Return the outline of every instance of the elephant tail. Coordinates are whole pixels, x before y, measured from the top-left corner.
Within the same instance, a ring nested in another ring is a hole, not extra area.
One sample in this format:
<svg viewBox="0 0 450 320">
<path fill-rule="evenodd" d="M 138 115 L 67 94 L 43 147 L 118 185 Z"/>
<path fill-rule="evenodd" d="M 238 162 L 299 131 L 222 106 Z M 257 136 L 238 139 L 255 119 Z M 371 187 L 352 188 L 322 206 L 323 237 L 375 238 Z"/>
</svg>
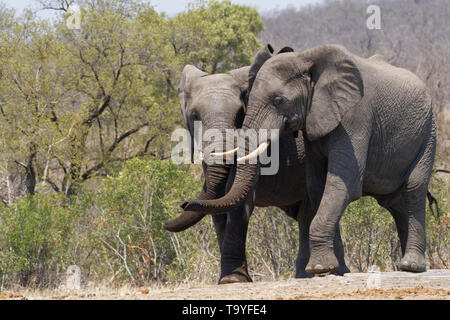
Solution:
<svg viewBox="0 0 450 320">
<path fill-rule="evenodd" d="M 427 192 L 427 196 L 429 204 L 429 207 L 431 212 L 435 217 L 439 218 L 440 214 L 440 213 L 437 200 L 434 197 L 428 190 Z M 433 208 L 433 203 L 436 210 L 436 213 Z"/>
</svg>

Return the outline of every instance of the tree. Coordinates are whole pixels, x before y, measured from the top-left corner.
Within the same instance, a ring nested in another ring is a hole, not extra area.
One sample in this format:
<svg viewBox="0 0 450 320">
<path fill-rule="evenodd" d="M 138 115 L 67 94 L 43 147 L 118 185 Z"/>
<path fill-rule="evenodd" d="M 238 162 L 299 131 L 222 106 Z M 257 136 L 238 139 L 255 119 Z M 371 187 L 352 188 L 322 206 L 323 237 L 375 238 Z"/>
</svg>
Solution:
<svg viewBox="0 0 450 320">
<path fill-rule="evenodd" d="M 257 10 L 246 6 L 234 5 L 229 1 L 218 1 L 214 0 L 209 2 L 200 2 L 196 5 L 192 4 L 189 11 L 181 13 L 169 22 L 169 40 L 176 54 L 182 53 L 191 63 L 199 64 L 202 69 L 210 73 L 225 72 L 232 69 L 250 64 L 253 53 L 261 46 L 256 36 L 263 30 L 263 24 Z"/>
<path fill-rule="evenodd" d="M 2 143 L 4 170 L 9 173 L 17 166 L 22 168 L 27 193 L 33 194 L 37 187 L 50 186 L 55 192 L 74 193 L 81 184 L 93 177 L 104 175 L 121 166 L 124 161 L 139 156 L 167 158 L 170 153 L 170 132 L 182 121 L 178 111 L 177 86 L 181 71 L 186 63 L 196 64 L 211 72 L 219 72 L 249 64 L 253 53 L 260 45 L 255 35 L 262 30 L 262 22 L 256 10 L 226 1 L 201 2 L 173 19 L 158 13 L 148 4 L 138 1 L 116 0 L 92 0 L 84 2 L 81 8 L 81 25 L 79 30 L 69 29 L 65 21 L 69 16 L 68 7 L 73 1 L 39 1 L 44 9 L 56 10 L 58 15 L 54 24 L 38 19 L 31 10 L 14 22 L 12 13 L 4 15 L 1 32 L 5 42 L 1 49 L 9 53 L 2 56 L 3 76 L 0 80 Z"/>
</svg>

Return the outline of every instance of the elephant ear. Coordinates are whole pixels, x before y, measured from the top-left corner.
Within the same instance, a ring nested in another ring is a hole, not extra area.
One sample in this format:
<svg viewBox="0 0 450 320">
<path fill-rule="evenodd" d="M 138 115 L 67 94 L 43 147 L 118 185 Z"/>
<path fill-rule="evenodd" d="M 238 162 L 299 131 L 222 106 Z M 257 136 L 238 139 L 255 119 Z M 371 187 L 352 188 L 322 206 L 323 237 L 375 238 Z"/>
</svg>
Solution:
<svg viewBox="0 0 450 320">
<path fill-rule="evenodd" d="M 186 98 L 189 94 L 190 90 L 190 86 L 194 80 L 206 75 L 208 74 L 202 71 L 196 67 L 192 65 L 186 65 L 183 70 L 180 82 L 178 89 L 178 95 L 180 102 L 180 106 L 186 128 L 189 129 L 189 121 L 187 111 L 187 107 Z"/>
<path fill-rule="evenodd" d="M 345 114 L 359 103 L 364 94 L 364 88 L 361 73 L 354 60 L 351 53 L 347 51 L 344 47 L 336 45 L 329 45 L 320 47 L 307 51 L 302 55 L 307 61 L 311 62 L 310 71 L 311 79 L 314 85 L 311 103 L 309 110 L 306 117 L 306 133 L 309 140 L 313 141 L 328 134 L 338 126 Z"/>
<path fill-rule="evenodd" d="M 247 67 L 243 67 L 229 71 L 230 76 L 231 75 L 238 85 L 241 91 L 241 98 L 244 103 L 244 107 L 245 109 L 247 105 L 248 87 L 249 85 L 248 78 L 250 67 L 246 66 Z"/>
<path fill-rule="evenodd" d="M 186 65 L 183 70 L 178 90 L 178 94 L 180 102 L 180 106 L 186 129 L 190 132 L 191 138 L 191 162 L 194 162 L 193 156 L 194 156 L 194 132 L 193 124 L 189 116 L 187 109 L 187 97 L 190 93 L 190 87 L 193 81 L 203 76 L 207 75 L 207 73 L 200 70 L 196 67 L 192 65 Z"/>
<path fill-rule="evenodd" d="M 248 76 L 248 92 L 250 92 L 257 74 L 262 66 L 267 60 L 273 56 L 274 49 L 273 48 L 270 44 L 267 44 L 266 46 L 259 50 L 256 54 L 254 58 L 254 61 L 250 68 L 250 70 Z M 285 53 L 295 51 L 290 47 L 286 46 L 281 49 L 277 54 Z"/>
<path fill-rule="evenodd" d="M 292 52 L 295 52 L 293 51 L 295 50 L 290 47 L 286 46 L 287 47 L 283 47 L 280 51 L 279 50 L 277 54 Z"/>
<path fill-rule="evenodd" d="M 229 73 L 237 83 L 240 88 L 242 92 L 246 92 L 248 89 L 248 79 L 250 68 L 249 66 L 245 66 L 247 67 L 243 67 L 229 71 Z"/>
<path fill-rule="evenodd" d="M 267 45 L 258 51 L 255 56 L 254 59 L 253 63 L 250 68 L 248 75 L 248 92 L 250 92 L 257 74 L 260 69 L 265 62 L 273 56 L 274 51 L 271 45 L 267 43 Z"/>
</svg>

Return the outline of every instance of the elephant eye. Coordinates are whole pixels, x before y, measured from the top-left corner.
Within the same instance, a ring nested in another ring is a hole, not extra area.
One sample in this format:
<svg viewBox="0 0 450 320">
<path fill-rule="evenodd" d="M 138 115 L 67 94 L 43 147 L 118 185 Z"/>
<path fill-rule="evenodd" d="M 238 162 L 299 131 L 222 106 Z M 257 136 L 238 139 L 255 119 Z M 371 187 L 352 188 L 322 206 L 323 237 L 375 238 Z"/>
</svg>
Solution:
<svg viewBox="0 0 450 320">
<path fill-rule="evenodd" d="M 282 104 L 285 100 L 285 98 L 280 96 L 277 96 L 273 98 L 272 101 L 272 102 L 274 106 L 278 106 Z"/>
</svg>

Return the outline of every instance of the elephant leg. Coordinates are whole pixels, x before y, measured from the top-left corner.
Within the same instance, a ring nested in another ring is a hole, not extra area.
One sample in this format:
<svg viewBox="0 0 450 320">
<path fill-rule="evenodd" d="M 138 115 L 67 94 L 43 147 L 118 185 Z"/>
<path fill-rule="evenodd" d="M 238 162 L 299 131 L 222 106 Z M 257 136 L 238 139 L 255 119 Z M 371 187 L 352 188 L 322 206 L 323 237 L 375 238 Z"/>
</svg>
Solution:
<svg viewBox="0 0 450 320">
<path fill-rule="evenodd" d="M 405 254 L 407 240 L 408 232 L 408 218 L 401 206 L 397 205 L 393 205 L 393 206 L 386 207 L 386 208 L 391 214 L 394 219 L 396 227 L 400 241 L 402 256 Z"/>
<path fill-rule="evenodd" d="M 334 252 L 339 264 L 339 267 L 331 272 L 331 274 L 336 275 L 342 276 L 343 275 L 350 272 L 349 268 L 346 266 L 345 259 L 345 254 L 342 239 L 341 237 L 339 225 L 337 225 L 335 233 L 334 244 Z"/>
<path fill-rule="evenodd" d="M 306 268 L 306 272 L 317 274 L 330 272 L 338 268 L 343 261 L 339 261 L 335 253 L 336 249 L 342 252 L 343 248 L 335 248 L 335 242 L 341 243 L 340 235 L 336 240 L 340 219 L 347 206 L 351 201 L 359 198 L 362 193 L 362 174 L 359 169 L 364 167 L 367 155 L 361 147 L 357 153 L 354 146 L 359 145 L 358 141 L 352 142 L 344 128 L 338 126 L 329 137 L 327 143 L 328 158 L 326 162 L 316 155 L 321 154 L 310 147 L 305 152 L 312 151 L 307 159 L 307 173 L 308 193 L 315 208 L 319 196 L 321 196 L 318 208 L 310 226 L 310 240 L 311 256 Z M 311 193 L 311 186 L 315 187 L 316 192 L 320 192 L 316 196 Z M 319 178 L 314 181 L 314 177 L 308 175 L 308 171 L 312 172 Z M 362 139 L 364 135 L 355 135 L 358 139 Z M 323 193 L 320 195 L 321 183 L 323 187 Z M 325 183 L 323 184 L 323 176 L 325 172 Z M 311 145 L 307 142 L 306 146 Z"/>
<path fill-rule="evenodd" d="M 426 241 L 425 218 L 426 196 L 427 189 L 422 189 L 422 191 L 418 190 L 414 192 L 410 192 L 405 195 L 405 209 L 404 211 L 408 218 L 407 235 L 406 244 L 403 256 L 399 266 L 402 271 L 418 272 L 422 272 L 426 271 L 426 264 L 425 255 Z"/>
<path fill-rule="evenodd" d="M 306 268 L 306 272 L 317 274 L 333 271 L 339 267 L 339 262 L 335 255 L 334 246 L 337 227 L 341 216 L 349 202 L 348 192 L 346 186 L 339 177 L 332 174 L 328 174 L 324 192 L 319 207 L 315 216 L 312 221 L 310 228 L 310 240 L 311 256 L 308 264 Z"/>
<path fill-rule="evenodd" d="M 309 232 L 310 225 L 314 215 L 310 207 L 303 202 L 299 207 L 297 217 L 299 228 L 299 249 L 297 258 L 296 263 L 296 271 L 295 278 L 309 278 L 313 277 L 313 274 L 307 273 L 305 269 L 310 257 Z"/>
<path fill-rule="evenodd" d="M 222 253 L 222 247 L 225 231 L 226 224 L 227 220 L 227 216 L 228 215 L 225 214 L 221 215 L 216 215 L 212 216 L 213 221 L 215 230 L 217 237 L 220 252 Z"/>
<path fill-rule="evenodd" d="M 389 208 L 394 218 L 399 236 L 402 250 L 402 258 L 399 265 L 400 270 L 414 272 L 423 272 L 426 270 L 425 249 L 426 245 L 425 224 L 426 188 L 420 188 L 413 191 L 404 191 L 399 201 Z"/>
<path fill-rule="evenodd" d="M 401 197 L 392 197 L 390 205 L 383 205 L 392 215 L 394 219 L 401 244 L 402 258 L 399 265 L 400 270 L 415 272 L 422 272 L 426 270 L 425 251 L 426 238 L 425 231 L 425 217 L 426 195 L 427 190 L 426 186 L 408 191 L 408 185 L 401 192 Z"/>
<path fill-rule="evenodd" d="M 426 241 L 426 234 L 425 221 L 427 192 L 434 159 L 436 141 L 433 131 L 428 137 L 424 148 L 417 158 L 417 161 L 412 168 L 401 194 L 399 201 L 395 203 L 395 213 L 399 222 L 396 221 L 402 246 L 402 252 L 403 256 L 399 264 L 399 270 L 413 272 L 422 272 L 426 271 L 426 261 L 425 257 Z"/>
<path fill-rule="evenodd" d="M 223 242 L 225 231 L 227 219 L 227 214 L 222 214 L 224 215 L 216 215 L 212 216 L 212 218 L 218 242 L 219 250 L 222 256 L 222 250 Z"/>
<path fill-rule="evenodd" d="M 246 239 L 249 220 L 254 208 L 254 193 L 252 193 L 242 206 L 228 213 L 223 241 L 222 243 L 221 258 L 221 276 L 218 284 L 225 284 L 239 282 L 251 282 L 252 280 L 249 275 L 248 272 L 246 256 Z"/>
<path fill-rule="evenodd" d="M 300 207 L 298 215 L 299 229 L 299 237 L 300 241 L 296 267 L 296 278 L 308 278 L 313 277 L 313 274 L 308 273 L 305 269 L 310 257 L 309 231 L 311 222 L 314 216 L 313 212 L 309 205 L 306 208 Z M 337 258 L 339 264 L 338 268 L 332 271 L 332 274 L 341 276 L 350 272 L 349 268 L 346 266 L 345 259 L 344 249 L 340 233 L 339 224 L 336 228 L 334 242 L 334 253 Z"/>
</svg>

